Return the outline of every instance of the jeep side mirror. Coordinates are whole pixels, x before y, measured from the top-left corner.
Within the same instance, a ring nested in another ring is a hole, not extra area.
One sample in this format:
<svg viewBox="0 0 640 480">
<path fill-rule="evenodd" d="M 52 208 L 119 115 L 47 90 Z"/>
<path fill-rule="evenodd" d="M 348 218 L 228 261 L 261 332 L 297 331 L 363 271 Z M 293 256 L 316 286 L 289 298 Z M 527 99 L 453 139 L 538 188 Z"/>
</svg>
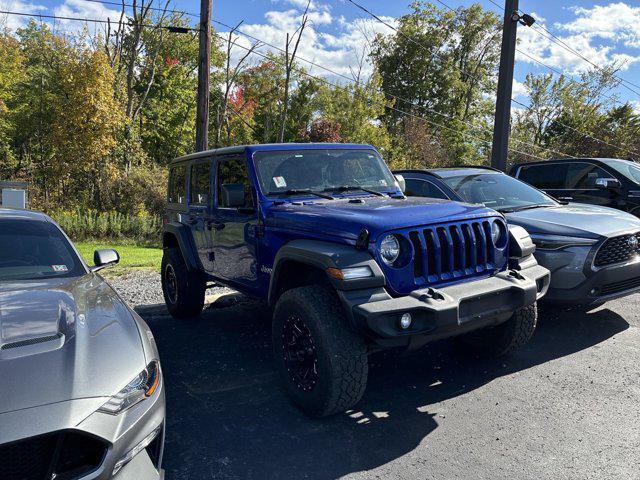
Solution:
<svg viewBox="0 0 640 480">
<path fill-rule="evenodd" d="M 94 272 L 102 269 L 108 266 L 113 265 L 118 263 L 120 259 L 119 255 L 117 251 L 113 249 L 99 249 L 94 251 L 94 265 L 90 270 Z"/>
<path fill-rule="evenodd" d="M 614 178 L 597 178 L 595 181 L 595 187 L 601 189 L 609 189 L 613 190 L 621 188 L 621 182 Z"/>
<path fill-rule="evenodd" d="M 245 206 L 245 199 L 244 184 L 238 184 L 234 183 L 232 184 L 222 184 L 221 189 L 222 198 L 220 206 L 228 208 L 239 208 Z"/>
<path fill-rule="evenodd" d="M 403 176 L 404 175 L 396 174 L 395 177 L 398 188 L 400 189 L 402 193 L 405 193 L 406 189 L 406 182 Z"/>
</svg>

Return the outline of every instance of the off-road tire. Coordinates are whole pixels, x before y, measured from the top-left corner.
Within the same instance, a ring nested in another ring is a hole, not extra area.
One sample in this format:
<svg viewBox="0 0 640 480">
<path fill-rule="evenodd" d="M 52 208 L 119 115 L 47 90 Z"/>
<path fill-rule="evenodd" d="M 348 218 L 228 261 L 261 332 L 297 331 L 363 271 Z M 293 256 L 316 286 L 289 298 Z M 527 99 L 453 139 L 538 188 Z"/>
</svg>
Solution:
<svg viewBox="0 0 640 480">
<path fill-rule="evenodd" d="M 273 346 L 278 372 L 292 401 L 307 414 L 314 417 L 325 417 L 348 409 L 356 404 L 362 397 L 366 388 L 368 373 L 367 347 L 365 341 L 348 327 L 343 309 L 335 292 L 330 287 L 318 285 L 295 288 L 283 293 L 275 307 L 272 326 Z M 287 366 L 284 342 L 285 323 L 294 317 L 300 318 L 307 329 L 315 351 L 317 378 L 317 382 L 308 390 L 303 390 L 297 383 Z"/>
<path fill-rule="evenodd" d="M 205 282 L 198 272 L 189 272 L 179 248 L 165 248 L 163 252 L 161 271 L 161 278 L 163 294 L 167 309 L 172 316 L 179 319 L 196 317 L 200 314 L 203 308 L 206 287 Z M 172 273 L 175 277 L 175 287 L 170 286 Z"/>
<path fill-rule="evenodd" d="M 507 321 L 497 326 L 476 331 L 462 336 L 460 339 L 466 346 L 470 346 L 478 350 L 479 353 L 488 354 L 494 356 L 502 356 L 510 354 L 519 348 L 527 344 L 535 331 L 537 324 L 537 305 L 535 303 L 517 309 Z"/>
</svg>

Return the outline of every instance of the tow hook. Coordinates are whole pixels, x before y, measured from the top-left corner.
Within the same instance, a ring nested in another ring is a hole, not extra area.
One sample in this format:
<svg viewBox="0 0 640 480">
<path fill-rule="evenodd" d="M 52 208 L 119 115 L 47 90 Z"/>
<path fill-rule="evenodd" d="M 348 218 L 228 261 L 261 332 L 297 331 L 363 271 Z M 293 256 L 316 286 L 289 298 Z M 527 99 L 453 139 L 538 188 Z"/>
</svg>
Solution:
<svg viewBox="0 0 640 480">
<path fill-rule="evenodd" d="M 420 294 L 418 298 L 421 301 L 425 301 L 429 299 L 432 299 L 440 301 L 444 300 L 444 296 L 439 292 L 433 288 L 429 287 L 425 292 Z"/>
<path fill-rule="evenodd" d="M 510 270 L 508 274 L 518 280 L 525 280 L 525 277 L 517 271 L 515 270 Z"/>
</svg>

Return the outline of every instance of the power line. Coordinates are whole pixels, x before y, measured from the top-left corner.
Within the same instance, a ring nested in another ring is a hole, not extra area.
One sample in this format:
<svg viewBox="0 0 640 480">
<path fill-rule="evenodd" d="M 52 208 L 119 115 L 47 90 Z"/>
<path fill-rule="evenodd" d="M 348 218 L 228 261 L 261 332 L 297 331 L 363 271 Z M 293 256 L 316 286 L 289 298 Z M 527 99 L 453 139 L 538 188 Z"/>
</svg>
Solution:
<svg viewBox="0 0 640 480">
<path fill-rule="evenodd" d="M 144 6 L 144 9 L 161 12 L 174 13 L 190 16 L 197 18 L 199 18 L 199 14 L 179 10 L 171 9 L 166 9 L 159 7 L 148 6 Z M 134 5 L 129 3 L 104 0 L 81 0 L 85 2 L 101 4 L 128 8 L 134 8 Z M 143 8 L 141 5 L 136 5 L 136 9 L 137 7 Z"/>
<path fill-rule="evenodd" d="M 101 19 L 86 18 L 78 17 L 72 17 L 34 13 L 7 11 L 0 10 L 0 14 L 20 16 L 43 19 L 44 18 L 56 20 L 79 21 L 86 23 L 107 24 L 115 23 L 120 24 L 125 24 L 121 19 L 116 22 L 109 19 L 105 20 Z M 153 29 L 164 29 L 173 32 L 182 33 L 185 31 L 199 31 L 199 29 L 190 27 L 180 27 L 161 25 L 142 24 L 141 27 Z"/>
<path fill-rule="evenodd" d="M 631 154 L 636 154 L 640 159 L 640 154 L 634 150 L 626 148 L 621 148 L 620 146 L 612 144 L 606 141 L 594 136 L 590 134 L 579 130 L 558 120 L 559 119 L 553 119 L 553 123 L 554 122 L 561 126 L 573 131 L 583 136 L 591 139 L 601 144 L 613 147 Z M 521 106 L 530 111 L 533 111 L 533 107 L 531 105 L 527 105 L 514 99 L 512 99 L 513 102 Z"/>
<path fill-rule="evenodd" d="M 568 45 L 568 44 L 545 28 L 544 26 L 536 26 L 533 30 L 557 45 L 593 66 L 595 68 L 600 71 L 604 71 L 604 69 L 588 58 Z M 618 79 L 625 88 L 637 95 L 640 95 L 640 92 L 633 89 L 628 86 L 629 85 L 640 89 L 640 85 L 623 78 L 615 74 L 611 75 Z M 546 34 L 542 33 L 540 29 L 544 30 Z"/>
<path fill-rule="evenodd" d="M 384 107 L 397 112 L 420 120 L 430 124 L 468 137 L 485 144 L 490 144 L 491 142 L 478 137 L 466 132 L 460 131 L 448 126 L 433 121 L 429 119 L 397 108 L 389 105 L 384 102 L 377 101 L 378 104 Z M 349 92 L 349 90 L 343 86 L 331 82 L 323 78 L 311 74 L 302 69 L 294 67 L 294 70 L 303 75 L 330 86 L 334 88 Z M 256 51 L 242 45 L 236 44 L 239 47 L 253 54 L 257 55 L 267 60 L 283 65 L 282 61 L 279 61 L 261 52 Z M 518 150 L 510 148 L 512 152 L 527 156 L 541 160 L 544 160 L 544 158 Z M 216 32 L 214 34 L 223 40 L 227 40 L 222 35 Z"/>
</svg>

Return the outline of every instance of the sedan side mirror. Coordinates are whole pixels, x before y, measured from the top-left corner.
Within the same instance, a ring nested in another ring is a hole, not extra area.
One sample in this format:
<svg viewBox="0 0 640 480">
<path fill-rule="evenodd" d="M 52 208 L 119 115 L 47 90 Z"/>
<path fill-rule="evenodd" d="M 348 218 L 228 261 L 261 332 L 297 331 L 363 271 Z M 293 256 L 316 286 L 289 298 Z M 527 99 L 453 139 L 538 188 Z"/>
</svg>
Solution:
<svg viewBox="0 0 640 480">
<path fill-rule="evenodd" d="M 239 208 L 245 206 L 245 199 L 244 184 L 231 183 L 229 184 L 221 184 L 221 190 L 222 198 L 218 200 L 221 201 L 219 206 L 229 208 Z"/>
<path fill-rule="evenodd" d="M 120 259 L 119 255 L 117 251 L 113 249 L 99 249 L 94 251 L 94 266 L 90 268 L 94 272 L 98 271 L 108 266 L 113 265 L 118 263 Z"/>
<path fill-rule="evenodd" d="M 395 177 L 398 188 L 400 189 L 402 193 L 405 193 L 406 189 L 406 182 L 403 176 L 404 175 L 396 174 Z"/>
<path fill-rule="evenodd" d="M 614 178 L 597 178 L 595 181 L 595 187 L 601 189 L 609 189 L 613 190 L 621 188 L 621 182 Z"/>
</svg>

